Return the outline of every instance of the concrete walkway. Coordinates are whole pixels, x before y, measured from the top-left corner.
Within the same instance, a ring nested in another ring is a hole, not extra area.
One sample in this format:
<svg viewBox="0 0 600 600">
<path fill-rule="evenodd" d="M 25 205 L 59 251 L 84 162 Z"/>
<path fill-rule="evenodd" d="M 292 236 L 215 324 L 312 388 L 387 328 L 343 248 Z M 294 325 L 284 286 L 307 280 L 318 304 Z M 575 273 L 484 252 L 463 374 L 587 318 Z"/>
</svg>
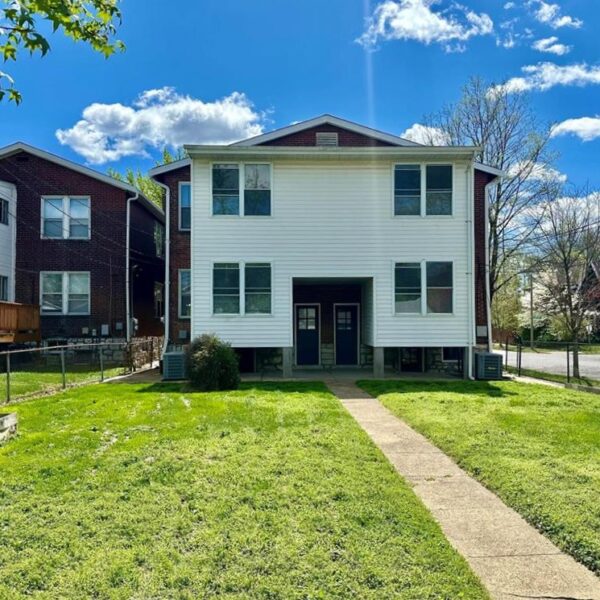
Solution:
<svg viewBox="0 0 600 600">
<path fill-rule="evenodd" d="M 448 457 L 424 437 L 416 432 L 386 409 L 383 405 L 350 382 L 331 379 L 325 381 L 331 391 L 341 399 L 342 403 L 382 451 L 400 475 L 408 481 L 417 495 L 432 514 L 453 546 L 463 555 L 494 599 L 502 600 L 579 599 L 600 600 L 600 579 L 555 546 L 492 493 L 464 472 Z"/>
</svg>

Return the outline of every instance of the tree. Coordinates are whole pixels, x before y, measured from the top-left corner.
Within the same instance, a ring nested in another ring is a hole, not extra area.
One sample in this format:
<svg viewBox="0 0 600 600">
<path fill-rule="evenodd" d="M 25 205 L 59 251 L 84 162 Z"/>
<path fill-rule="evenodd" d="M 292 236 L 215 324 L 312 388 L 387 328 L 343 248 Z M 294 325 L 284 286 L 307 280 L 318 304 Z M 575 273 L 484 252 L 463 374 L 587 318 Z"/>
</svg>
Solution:
<svg viewBox="0 0 600 600">
<path fill-rule="evenodd" d="M 567 196 L 556 195 L 548 198 L 543 211 L 543 218 L 534 242 L 542 265 L 537 277 L 544 290 L 543 297 L 539 300 L 548 314 L 556 318 L 558 322 L 555 328 L 562 330 L 574 344 L 573 359 L 573 374 L 575 378 L 580 378 L 578 344 L 585 336 L 585 328 L 600 301 L 600 283 L 595 273 L 595 268 L 600 258 L 600 193 L 586 193 Z"/>
<path fill-rule="evenodd" d="M 48 24 L 54 32 L 60 30 L 68 37 L 76 41 L 81 41 L 89 45 L 96 51 L 108 57 L 116 51 L 124 48 L 123 42 L 112 39 L 116 32 L 116 25 L 120 23 L 121 13 L 118 7 L 118 0 L 0 0 L 0 22 L 0 54 L 6 62 L 10 60 L 16 61 L 20 51 L 27 50 L 32 54 L 37 52 L 44 56 L 50 49 L 50 44 L 43 32 Z M 0 101 L 6 97 L 18 104 L 21 100 L 21 95 L 8 74 L 0 71 Z"/>
<path fill-rule="evenodd" d="M 107 174 L 112 177 L 120 181 L 126 182 L 135 187 L 148 199 L 157 205 L 161 210 L 164 206 L 164 189 L 148 176 L 139 170 L 135 171 L 129 167 L 123 174 L 114 169 L 108 169 Z M 162 152 L 161 160 L 155 162 L 156 166 L 172 163 L 185 157 L 184 153 L 179 149 L 174 155 L 165 147 Z"/>
<path fill-rule="evenodd" d="M 490 202 L 489 216 L 490 282 L 490 294 L 492 299 L 505 286 L 509 284 L 515 275 L 510 266 L 528 245 L 528 241 L 535 232 L 542 214 L 537 211 L 530 211 L 531 207 L 539 205 L 546 196 L 548 185 L 554 182 L 557 172 L 552 166 L 553 156 L 549 151 L 550 127 L 540 125 L 526 95 L 522 93 L 511 93 L 504 86 L 489 85 L 481 78 L 472 78 L 464 88 L 459 101 L 446 107 L 436 114 L 426 119 L 430 138 L 427 142 L 433 145 L 441 140 L 450 145 L 472 145 L 481 148 L 476 157 L 479 162 L 503 170 L 508 176 L 496 184 Z"/>
<path fill-rule="evenodd" d="M 507 284 L 498 290 L 493 299 L 492 306 L 492 322 L 493 330 L 500 335 L 513 336 L 517 333 L 520 327 L 520 314 L 522 311 L 522 299 L 519 278 L 516 276 L 520 269 L 520 265 L 517 261 L 513 261 L 505 267 L 511 271 L 514 275 Z"/>
</svg>

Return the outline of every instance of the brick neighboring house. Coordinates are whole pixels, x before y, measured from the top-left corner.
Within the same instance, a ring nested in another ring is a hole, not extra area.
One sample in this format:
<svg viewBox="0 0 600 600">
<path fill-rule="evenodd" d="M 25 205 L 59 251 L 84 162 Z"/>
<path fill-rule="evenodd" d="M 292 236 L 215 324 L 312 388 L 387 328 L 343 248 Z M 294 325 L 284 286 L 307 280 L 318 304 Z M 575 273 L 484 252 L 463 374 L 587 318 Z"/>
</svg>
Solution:
<svg viewBox="0 0 600 600">
<path fill-rule="evenodd" d="M 0 199 L 6 213 L 5 225 L 0 224 L 0 248 L 8 247 L 10 259 L 0 261 L 0 274 L 6 278 L 6 300 L 41 305 L 42 338 L 112 338 L 162 335 L 164 272 L 164 216 L 161 210 L 139 194 L 133 186 L 24 143 L 16 143 L 0 149 Z M 128 311 L 132 317 L 127 327 Z M 126 289 L 129 271 L 129 294 Z M 130 311 L 126 308 L 128 295 Z"/>
</svg>

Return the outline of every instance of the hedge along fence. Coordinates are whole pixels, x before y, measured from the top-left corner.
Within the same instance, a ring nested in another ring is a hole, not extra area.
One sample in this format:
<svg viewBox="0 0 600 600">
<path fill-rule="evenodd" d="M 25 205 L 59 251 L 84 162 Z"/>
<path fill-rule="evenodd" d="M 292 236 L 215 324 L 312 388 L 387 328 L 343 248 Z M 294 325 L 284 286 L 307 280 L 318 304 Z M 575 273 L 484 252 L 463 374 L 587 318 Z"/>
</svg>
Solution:
<svg viewBox="0 0 600 600">
<path fill-rule="evenodd" d="M 108 378 L 127 374 L 145 368 L 156 366 L 160 358 L 161 338 L 134 339 L 130 342 L 120 341 L 107 341 L 95 343 L 70 342 L 65 344 L 0 352 L 0 372 L 3 376 L 3 390 L 0 384 L 0 404 L 32 396 L 55 392 L 68 387 L 103 381 Z"/>
</svg>

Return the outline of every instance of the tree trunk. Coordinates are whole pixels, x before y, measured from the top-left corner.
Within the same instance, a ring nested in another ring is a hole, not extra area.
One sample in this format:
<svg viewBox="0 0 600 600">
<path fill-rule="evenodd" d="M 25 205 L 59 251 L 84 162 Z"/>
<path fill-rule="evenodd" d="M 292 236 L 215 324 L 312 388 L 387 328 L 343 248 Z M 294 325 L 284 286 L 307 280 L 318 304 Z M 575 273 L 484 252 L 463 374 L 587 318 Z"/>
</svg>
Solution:
<svg viewBox="0 0 600 600">
<path fill-rule="evenodd" d="M 576 379 L 580 379 L 579 356 L 579 348 L 577 343 L 575 343 L 573 347 L 573 378 Z"/>
</svg>

